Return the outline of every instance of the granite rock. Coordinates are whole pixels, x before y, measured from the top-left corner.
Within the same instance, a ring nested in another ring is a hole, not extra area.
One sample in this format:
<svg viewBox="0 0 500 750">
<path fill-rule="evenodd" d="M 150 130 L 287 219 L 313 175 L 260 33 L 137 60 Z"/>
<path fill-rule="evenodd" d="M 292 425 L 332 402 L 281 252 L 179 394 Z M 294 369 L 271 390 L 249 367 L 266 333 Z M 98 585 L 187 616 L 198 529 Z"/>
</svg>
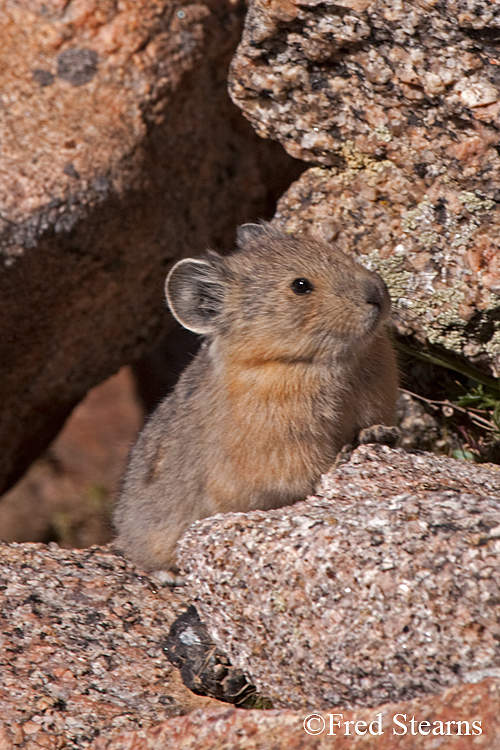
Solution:
<svg viewBox="0 0 500 750">
<path fill-rule="evenodd" d="M 168 747 L 188 750 L 278 750 L 384 750 L 388 747 L 398 750 L 428 750 L 435 747 L 441 750 L 496 750 L 500 745 L 500 682 L 495 679 L 487 679 L 478 684 L 450 688 L 438 696 L 384 705 L 376 708 L 347 711 L 331 707 L 327 713 L 318 713 L 309 726 L 322 731 L 315 736 L 307 733 L 304 728 L 306 714 L 290 710 L 252 711 L 231 708 L 221 709 L 197 710 L 186 716 L 169 720 L 147 731 L 140 737 L 134 732 L 107 740 L 97 740 L 92 746 L 92 750 L 163 750 Z M 330 714 L 342 714 L 332 718 L 334 735 L 330 733 Z"/>
<path fill-rule="evenodd" d="M 406 450 L 418 449 L 431 451 L 442 434 L 439 423 L 435 416 L 428 413 L 417 399 L 405 392 L 401 392 L 398 399 L 397 408 L 398 425 L 400 432 L 400 440 L 399 445 Z"/>
<path fill-rule="evenodd" d="M 497 44 L 500 33 L 499 9 L 487 0 L 401 3 L 394 0 L 346 0 L 322 3 L 306 0 L 252 0 L 242 41 L 231 66 L 231 95 L 260 135 L 279 140 L 292 155 L 316 164 L 282 199 L 276 222 L 289 231 L 311 231 L 356 254 L 369 267 L 378 270 L 388 284 L 394 302 L 397 331 L 466 358 L 496 377 L 500 374 L 500 192 L 499 120 L 500 106 L 500 61 Z"/>
<path fill-rule="evenodd" d="M 176 669 L 170 665 L 163 650 L 168 627 L 188 606 L 189 602 L 182 590 L 166 588 L 106 548 L 91 548 L 79 551 L 62 550 L 55 545 L 25 544 L 0 544 L 0 718 L 3 723 L 3 738 L 0 731 L 0 748 L 20 747 L 26 750 L 86 748 L 97 736 L 110 737 L 120 731 L 145 729 L 173 716 L 198 708 L 221 705 L 211 699 L 197 697 L 183 686 Z"/>
<path fill-rule="evenodd" d="M 241 33 L 243 4 L 230 1 L 115 0 L 28 0 L 22 3 L 0 0 L 0 317 L 1 447 L 0 492 L 15 480 L 58 431 L 67 415 L 88 389 L 153 346 L 167 326 L 162 284 L 171 261 L 183 255 L 204 251 L 207 245 L 229 246 L 237 224 L 272 212 L 275 198 L 289 184 L 291 160 L 279 146 L 261 141 L 229 100 L 226 89 L 227 66 Z"/>
<path fill-rule="evenodd" d="M 420 0 L 411 4 L 392 0 L 349 0 L 318 2 L 314 0 L 251 0 L 242 40 L 231 66 L 230 91 L 259 134 L 280 140 L 295 157 L 327 166 L 343 166 L 345 143 L 351 141 L 376 159 L 387 158 L 401 167 L 420 165 L 414 172 L 436 177 L 444 164 L 450 179 L 472 178 L 496 191 L 494 176 L 500 162 L 495 148 L 500 107 L 500 79 L 497 41 L 500 34 L 500 10 L 487 0 L 471 3 L 460 0 L 445 0 L 442 4 Z M 470 165 L 464 176 L 462 160 L 470 150 L 483 167 L 493 167 L 493 173 L 476 175 Z"/>
<path fill-rule="evenodd" d="M 497 466 L 479 466 L 429 454 L 369 445 L 356 448 L 349 461 L 323 477 L 317 496 L 281 510 L 219 516 L 196 523 L 180 541 L 178 558 L 196 607 L 213 640 L 275 706 L 317 711 L 332 706 L 371 706 L 442 691 L 446 687 L 500 675 L 499 631 L 497 612 L 500 590 L 500 474 Z"/>
</svg>

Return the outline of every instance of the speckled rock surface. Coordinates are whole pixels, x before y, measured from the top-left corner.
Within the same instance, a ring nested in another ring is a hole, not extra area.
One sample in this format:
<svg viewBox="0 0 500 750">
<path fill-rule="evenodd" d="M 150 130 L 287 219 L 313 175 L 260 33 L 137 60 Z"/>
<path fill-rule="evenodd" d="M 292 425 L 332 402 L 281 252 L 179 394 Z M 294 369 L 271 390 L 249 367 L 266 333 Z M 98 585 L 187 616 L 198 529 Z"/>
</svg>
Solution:
<svg viewBox="0 0 500 750">
<path fill-rule="evenodd" d="M 228 654 L 232 664 L 244 670 L 262 695 L 267 695 L 276 707 L 292 707 L 306 710 L 325 709 L 330 706 L 367 706 L 438 692 L 447 687 L 500 674 L 499 627 L 497 613 L 500 594 L 500 473 L 497 467 L 476 466 L 424 453 L 411 454 L 384 446 L 360 446 L 348 462 L 323 478 L 320 496 L 276 511 L 220 516 L 196 523 L 180 543 L 179 564 L 187 572 L 188 589 L 215 643 Z"/>
<path fill-rule="evenodd" d="M 438 419 L 434 416 L 425 411 L 421 402 L 406 393 L 401 392 L 398 399 L 397 409 L 398 413 L 398 424 L 400 431 L 400 439 L 398 445 L 407 450 L 432 450 L 442 432 Z"/>
<path fill-rule="evenodd" d="M 475 747 L 496 750 L 500 745 L 500 684 L 498 680 L 487 679 L 479 684 L 448 689 L 441 696 L 386 705 L 371 710 L 343 711 L 341 717 L 333 717 L 334 724 L 330 735 L 330 717 L 329 713 L 319 714 L 308 726 L 324 730 L 315 736 L 307 733 L 304 728 L 305 713 L 289 711 L 246 711 L 230 708 L 195 711 L 187 716 L 170 720 L 146 732 L 142 739 L 134 733 L 119 736 L 109 741 L 99 740 L 92 746 L 92 750 L 162 750 L 181 747 L 185 750 L 285 750 L 340 750 L 363 749 L 384 750 L 388 747 L 398 750 L 422 750 L 437 747 L 441 750 L 470 750 Z M 338 710 L 331 707 L 330 714 Z"/>
<path fill-rule="evenodd" d="M 167 324 L 162 285 L 171 260 L 184 254 L 202 252 L 208 244 L 228 246 L 237 224 L 272 212 L 274 200 L 288 185 L 289 158 L 278 145 L 261 141 L 226 95 L 227 66 L 240 36 L 244 8 L 238 2 L 213 0 L 177 2 L 170 0 L 43 0 L 28 0 L 22 3 L 0 0 L 0 329 L 0 372 L 2 411 L 0 423 L 0 493 L 54 437 L 69 412 L 88 389 L 152 347 Z"/>
<path fill-rule="evenodd" d="M 463 150 L 467 146 L 477 152 L 480 142 L 468 143 L 467 137 L 483 134 L 483 166 L 499 163 L 490 147 L 495 145 L 500 107 L 500 75 L 497 43 L 500 29 L 500 10 L 488 0 L 445 0 L 442 4 L 420 0 L 409 4 L 392 0 L 349 0 L 318 2 L 314 0 L 252 0 L 243 37 L 231 67 L 231 94 L 261 135 L 279 139 L 294 156 L 328 166 L 336 165 L 343 159 L 343 142 L 352 139 L 378 158 L 386 154 L 398 165 L 420 164 L 419 172 L 439 174 L 441 164 L 451 162 L 448 171 L 451 178 L 461 178 Z M 495 188 L 493 174 L 478 176 Z M 456 145 L 456 153 L 450 149 L 450 141 Z"/>
<path fill-rule="evenodd" d="M 320 3 L 310 0 L 252 0 L 243 38 L 232 64 L 231 95 L 261 135 L 279 140 L 292 154 L 320 166 L 308 171 L 282 200 L 276 220 L 290 230 L 312 230 L 361 257 L 362 262 L 378 270 L 388 283 L 396 308 L 395 318 L 398 330 L 465 357 L 497 376 L 500 372 L 500 206 L 500 157 L 498 152 L 500 100 L 499 8 L 486 0 L 400 3 L 393 0 L 348 0 Z"/>
<path fill-rule="evenodd" d="M 165 588 L 104 547 L 79 551 L 62 550 L 55 545 L 0 545 L 0 718 L 4 726 L 5 742 L 27 750 L 87 747 L 96 736 L 110 737 L 119 731 L 147 728 L 169 718 L 202 706 L 221 705 L 211 699 L 197 697 L 183 686 L 176 671 L 168 662 L 161 648 L 171 622 L 186 609 L 189 603 L 182 591 Z M 0 749 L 4 749 L 0 733 Z"/>
</svg>

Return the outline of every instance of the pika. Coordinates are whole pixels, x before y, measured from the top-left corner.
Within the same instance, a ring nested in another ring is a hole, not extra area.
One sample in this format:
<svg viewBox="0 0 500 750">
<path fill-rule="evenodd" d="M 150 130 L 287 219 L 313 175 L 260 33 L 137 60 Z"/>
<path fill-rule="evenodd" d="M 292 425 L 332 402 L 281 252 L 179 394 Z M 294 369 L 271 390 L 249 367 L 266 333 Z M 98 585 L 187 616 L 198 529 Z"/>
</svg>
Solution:
<svg viewBox="0 0 500 750">
<path fill-rule="evenodd" d="M 119 544 L 134 561 L 149 570 L 175 570 L 175 550 L 178 539 L 194 521 L 217 513 L 277 508 L 305 498 L 345 444 L 353 441 L 359 431 L 376 423 L 393 424 L 398 382 L 395 354 L 384 326 L 390 312 L 389 294 L 382 279 L 330 245 L 313 239 L 284 235 L 267 223 L 243 225 L 238 231 L 236 251 L 224 258 L 211 250 L 203 257 L 177 261 L 166 278 L 166 296 L 171 312 L 183 326 L 206 337 L 197 355 L 181 376 L 172 394 L 159 405 L 133 447 L 115 515 Z"/>
</svg>

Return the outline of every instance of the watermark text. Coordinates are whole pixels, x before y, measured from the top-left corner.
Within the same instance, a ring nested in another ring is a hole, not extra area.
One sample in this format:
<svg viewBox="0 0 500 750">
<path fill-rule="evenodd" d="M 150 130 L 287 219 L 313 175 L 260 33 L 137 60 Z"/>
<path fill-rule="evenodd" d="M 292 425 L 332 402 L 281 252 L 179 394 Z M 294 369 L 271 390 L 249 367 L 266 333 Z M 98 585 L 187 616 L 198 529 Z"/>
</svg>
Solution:
<svg viewBox="0 0 500 750">
<path fill-rule="evenodd" d="M 342 713 L 328 714 L 313 713 L 307 716 L 303 723 L 304 730 L 310 735 L 345 736 L 382 735 L 386 733 L 397 736 L 407 735 L 462 736 L 476 736 L 482 734 L 481 719 L 462 720 L 435 720 L 419 719 L 412 715 L 400 713 L 385 718 L 381 712 L 375 715 L 372 721 L 345 719 Z"/>
</svg>

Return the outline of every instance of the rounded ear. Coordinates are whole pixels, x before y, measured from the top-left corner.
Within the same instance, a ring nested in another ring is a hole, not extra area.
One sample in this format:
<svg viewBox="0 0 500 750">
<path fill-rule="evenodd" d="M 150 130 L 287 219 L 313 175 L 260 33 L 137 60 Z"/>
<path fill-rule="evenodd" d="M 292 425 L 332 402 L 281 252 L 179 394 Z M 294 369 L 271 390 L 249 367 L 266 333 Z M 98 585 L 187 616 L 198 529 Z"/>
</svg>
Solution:
<svg viewBox="0 0 500 750">
<path fill-rule="evenodd" d="M 254 240 L 262 239 L 263 237 L 273 231 L 271 226 L 268 222 L 262 221 L 259 223 L 249 223 L 238 226 L 236 239 L 238 247 L 241 249 Z"/>
<path fill-rule="evenodd" d="M 223 307 L 225 292 L 225 287 L 219 265 L 208 260 L 186 258 L 179 261 L 172 267 L 166 279 L 165 286 L 165 293 L 168 305 L 172 313 L 179 323 L 187 329 L 199 334 L 211 334 L 216 332 L 216 320 Z"/>
</svg>

